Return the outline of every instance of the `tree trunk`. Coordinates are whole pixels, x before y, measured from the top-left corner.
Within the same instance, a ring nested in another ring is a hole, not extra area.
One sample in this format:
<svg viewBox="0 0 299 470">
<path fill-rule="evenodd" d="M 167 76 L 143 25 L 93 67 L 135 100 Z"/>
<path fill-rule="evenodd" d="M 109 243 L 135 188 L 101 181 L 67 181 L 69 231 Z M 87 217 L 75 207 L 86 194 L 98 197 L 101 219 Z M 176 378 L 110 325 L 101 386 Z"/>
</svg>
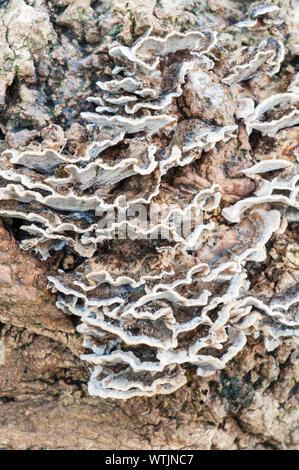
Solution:
<svg viewBox="0 0 299 470">
<path fill-rule="evenodd" d="M 47 276 L 57 271 L 63 261 L 59 251 L 45 262 L 32 252 L 20 250 L 18 243 L 23 233 L 18 223 L 4 218 L 0 225 L 0 447 L 4 449 L 283 449 L 298 449 L 298 403 L 296 398 L 298 367 L 295 344 L 290 338 L 272 352 L 266 352 L 262 335 L 258 338 L 249 336 L 246 346 L 224 369 L 205 379 L 190 374 L 186 385 L 171 395 L 160 395 L 150 398 L 132 398 L 127 401 L 90 397 L 86 388 L 90 373 L 87 363 L 79 359 L 84 350 L 81 336 L 76 331 L 77 320 L 65 314 L 55 306 L 56 296 L 47 289 Z M 107 46 L 115 40 L 129 45 L 152 25 L 156 33 L 191 27 L 196 23 L 201 30 L 203 24 L 228 35 L 228 40 L 239 41 L 229 29 L 231 24 L 245 18 L 249 1 L 217 0 L 191 2 L 126 0 L 122 2 L 81 0 L 14 0 L 1 2 L 0 17 L 4 18 L 8 11 L 18 11 L 26 6 L 32 8 L 38 19 L 21 31 L 17 20 L 10 20 L 9 26 L 0 26 L 0 48 L 5 52 L 1 69 L 5 66 L 5 74 L 0 75 L 2 107 L 0 149 L 23 148 L 35 139 L 60 138 L 64 138 L 70 152 L 86 140 L 86 132 L 79 113 L 94 108 L 85 98 L 96 93 L 95 82 L 107 72 Z M 288 43 L 289 50 L 294 50 L 294 21 L 290 0 L 282 0 L 279 4 L 289 27 L 278 32 Z M 293 225 L 287 235 L 274 236 L 272 247 L 285 246 L 296 232 Z M 268 269 L 274 258 L 268 257 L 264 269 Z M 49 130 L 49 124 L 55 124 L 57 128 Z M 292 67 L 291 56 L 286 67 Z"/>
</svg>

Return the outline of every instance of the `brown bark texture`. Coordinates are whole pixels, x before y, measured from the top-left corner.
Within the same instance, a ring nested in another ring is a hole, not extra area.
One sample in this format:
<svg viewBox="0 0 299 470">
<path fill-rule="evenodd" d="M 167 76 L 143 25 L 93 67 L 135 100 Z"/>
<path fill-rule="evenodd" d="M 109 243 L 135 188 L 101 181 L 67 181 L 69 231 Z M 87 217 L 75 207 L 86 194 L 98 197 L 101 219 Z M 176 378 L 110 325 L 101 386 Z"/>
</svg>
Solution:
<svg viewBox="0 0 299 470">
<path fill-rule="evenodd" d="M 0 220 L 0 449 L 298 449 L 298 368 L 296 349 L 291 339 L 285 340 L 279 348 L 267 353 L 262 337 L 249 337 L 245 347 L 225 369 L 208 378 L 200 378 L 191 373 L 187 384 L 171 395 L 158 395 L 150 398 L 132 398 L 126 401 L 88 396 L 87 384 L 90 373 L 88 364 L 79 358 L 83 352 L 82 339 L 76 331 L 77 319 L 66 315 L 55 306 L 56 296 L 47 289 L 47 276 L 62 266 L 64 255 L 58 252 L 44 262 L 32 252 L 21 250 L 17 242 L 23 234 L 16 222 Z M 199 30 L 203 24 L 227 35 L 227 41 L 240 41 L 229 28 L 231 24 L 244 18 L 250 1 L 198 0 L 197 2 L 91 0 L 13 0 L 0 2 L 0 46 L 4 57 L 1 60 L 0 88 L 2 114 L 0 118 L 0 151 L 10 148 L 24 148 L 35 139 L 65 138 L 70 152 L 87 139 L 80 112 L 93 110 L 93 105 L 85 100 L 89 96 L 96 94 L 95 82 L 111 70 L 108 64 L 107 46 L 116 40 L 129 45 L 152 26 L 157 35 L 174 29 L 193 28 L 196 23 Z M 280 282 L 289 281 L 285 262 L 289 246 L 294 246 L 296 235 L 294 224 L 284 234 L 276 234 L 271 241 L 270 254 L 258 272 L 252 268 L 252 284 L 259 283 L 272 290 Z M 237 190 L 229 178 L 222 185 L 228 202 L 253 189 L 243 186 L 243 180 L 237 181 Z M 288 34 L 289 47 L 293 47 L 293 16 L 289 14 L 288 30 L 281 30 L 281 36 Z M 22 27 L 22 8 L 28 7 L 26 15 L 33 15 L 32 23 Z M 289 12 L 293 2 L 287 0 L 277 1 L 283 12 Z M 203 161 L 202 177 L 208 179 L 209 153 Z M 224 178 L 221 165 L 214 169 L 218 183 Z M 244 177 L 244 186 L 253 184 Z M 57 126 L 49 130 L 50 123 Z M 287 65 L 292 73 L 292 64 Z"/>
</svg>

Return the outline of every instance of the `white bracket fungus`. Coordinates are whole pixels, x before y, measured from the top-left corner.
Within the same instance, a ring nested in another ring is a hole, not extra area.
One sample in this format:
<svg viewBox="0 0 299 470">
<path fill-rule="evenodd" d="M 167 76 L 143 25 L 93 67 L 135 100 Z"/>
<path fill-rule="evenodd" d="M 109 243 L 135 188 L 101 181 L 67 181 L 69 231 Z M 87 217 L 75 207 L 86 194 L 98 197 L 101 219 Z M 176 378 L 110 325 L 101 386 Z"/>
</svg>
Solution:
<svg viewBox="0 0 299 470">
<path fill-rule="evenodd" d="M 239 49 L 232 57 L 231 64 L 217 75 L 213 71 L 215 57 L 209 54 L 217 41 L 214 33 L 193 31 L 185 33 L 174 32 L 163 38 L 147 36 L 131 47 L 115 45 L 108 51 L 116 66 L 111 80 L 99 82 L 100 96 L 88 98 L 97 106 L 95 112 L 82 113 L 92 140 L 83 155 L 73 156 L 48 148 L 5 151 L 0 161 L 0 216 L 23 219 L 22 229 L 29 235 L 20 244 L 25 249 L 33 249 L 45 259 L 55 250 L 66 249 L 81 257 L 81 264 L 68 272 L 61 270 L 49 277 L 49 287 L 58 294 L 57 306 L 68 314 L 77 315 L 81 320 L 78 330 L 84 337 L 84 345 L 89 351 L 81 357 L 94 367 L 88 387 L 91 395 L 125 399 L 139 395 L 151 396 L 157 393 L 171 393 L 186 383 L 185 369 L 190 365 L 195 367 L 198 375 L 205 377 L 222 368 L 245 346 L 247 334 L 254 328 L 264 333 L 271 350 L 284 335 L 293 335 L 299 323 L 290 312 L 295 307 L 293 297 L 287 305 L 282 298 L 273 299 L 268 306 L 258 295 L 252 296 L 246 268 L 248 261 L 261 262 L 266 258 L 266 244 L 272 235 L 279 230 L 281 212 L 288 219 L 288 210 L 298 210 L 297 166 L 280 158 L 243 166 L 240 171 L 256 183 L 256 192 L 221 210 L 225 220 L 220 218 L 222 182 L 202 186 L 199 179 L 172 186 L 171 178 L 178 168 L 197 164 L 205 153 L 237 138 L 241 129 L 248 136 L 253 128 L 263 134 L 274 134 L 283 128 L 298 125 L 297 94 L 290 92 L 272 96 L 253 108 L 253 100 L 244 94 L 243 82 L 259 74 L 276 75 L 284 56 L 283 45 L 277 39 L 266 39 L 241 54 Z M 262 18 L 265 24 L 278 24 L 270 15 L 278 9 L 267 4 L 251 11 L 247 26 L 253 26 Z"/>
</svg>

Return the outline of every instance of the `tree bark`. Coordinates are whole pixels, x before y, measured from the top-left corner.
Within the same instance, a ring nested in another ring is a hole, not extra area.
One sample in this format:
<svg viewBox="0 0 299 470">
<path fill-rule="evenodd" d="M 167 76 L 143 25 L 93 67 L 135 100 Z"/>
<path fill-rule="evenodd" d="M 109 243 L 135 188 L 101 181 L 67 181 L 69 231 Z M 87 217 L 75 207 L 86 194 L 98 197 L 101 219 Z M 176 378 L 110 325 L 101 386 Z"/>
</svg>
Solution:
<svg viewBox="0 0 299 470">
<path fill-rule="evenodd" d="M 47 275 L 56 271 L 61 261 L 59 253 L 43 263 L 34 253 L 20 250 L 15 237 L 19 230 L 5 220 L 0 226 L 0 344 L 3 355 L 0 365 L 0 447 L 4 449 L 272 449 L 298 449 L 298 410 L 296 397 L 298 373 L 295 346 L 290 340 L 271 353 L 266 352 L 262 338 L 249 338 L 246 346 L 224 370 L 207 379 L 190 376 L 187 385 L 170 395 L 131 399 L 126 402 L 89 396 L 87 390 L 89 372 L 87 364 L 79 359 L 84 350 L 81 337 L 76 331 L 77 320 L 66 315 L 55 306 L 56 296 L 47 290 Z M 115 2 L 104 2 L 85 0 L 22 1 L 14 0 L 12 4 L 16 9 L 24 3 L 44 15 L 42 22 L 32 24 L 32 31 L 28 28 L 31 41 L 24 41 L 29 52 L 20 66 L 16 55 L 1 82 L 3 109 L 0 125 L 4 137 L 0 142 L 0 150 L 23 147 L 36 138 L 45 137 L 43 129 L 51 123 L 64 130 L 69 149 L 76 147 L 87 137 L 78 112 L 92 109 L 86 98 L 95 93 L 95 83 L 105 72 L 107 58 L 105 46 L 115 40 L 129 43 L 145 31 L 151 21 L 157 31 L 171 26 L 170 20 L 181 26 L 184 21 L 189 28 L 192 21 L 207 21 L 220 31 L 227 25 L 244 17 L 247 2 L 231 1 L 200 1 L 194 9 L 185 7 L 175 18 L 167 15 L 166 2 L 148 2 L 148 8 L 141 9 L 140 1 L 136 0 L 137 12 L 123 12 L 115 7 Z M 9 58 L 13 52 L 21 50 L 17 23 L 10 25 L 10 36 L 3 35 L 1 48 Z M 10 6 L 2 1 L 1 18 Z M 285 12 L 291 6 L 290 1 L 281 2 Z"/>
</svg>

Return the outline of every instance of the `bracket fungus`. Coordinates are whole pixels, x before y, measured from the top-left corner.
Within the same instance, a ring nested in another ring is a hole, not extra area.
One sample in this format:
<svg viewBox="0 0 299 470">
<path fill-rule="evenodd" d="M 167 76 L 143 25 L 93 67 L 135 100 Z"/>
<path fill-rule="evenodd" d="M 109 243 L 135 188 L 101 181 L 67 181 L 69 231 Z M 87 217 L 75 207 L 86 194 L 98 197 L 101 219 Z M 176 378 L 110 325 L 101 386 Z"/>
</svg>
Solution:
<svg viewBox="0 0 299 470">
<path fill-rule="evenodd" d="M 61 270 L 49 276 L 49 288 L 58 294 L 57 304 L 65 313 L 80 316 L 81 324 L 76 328 L 83 336 L 87 352 L 81 357 L 93 366 L 89 387 L 90 394 L 106 398 L 126 398 L 171 393 L 186 383 L 186 369 L 191 366 L 199 376 L 205 377 L 222 368 L 245 346 L 247 336 L 255 330 L 265 335 L 269 349 L 278 346 L 280 337 L 295 335 L 299 324 L 294 293 L 279 294 L 268 303 L 258 292 L 253 293 L 247 271 L 248 262 L 262 263 L 267 255 L 267 242 L 281 227 L 281 215 L 287 220 L 295 220 L 298 203 L 298 176 L 296 163 L 282 158 L 256 162 L 247 140 L 253 129 L 267 135 L 298 124 L 298 94 L 290 92 L 275 95 L 256 105 L 252 97 L 246 95 L 246 82 L 259 74 L 277 75 L 284 57 L 284 46 L 277 39 L 266 39 L 243 51 L 238 50 L 222 68 L 214 49 L 217 41 L 215 32 L 173 32 L 163 38 L 147 35 L 133 46 L 113 45 L 108 52 L 114 64 L 111 79 L 98 82 L 99 95 L 88 99 L 96 105 L 95 112 L 84 112 L 81 117 L 88 122 L 89 142 L 84 153 L 72 156 L 49 146 L 5 151 L 0 161 L 0 216 L 24 220 L 21 228 L 27 235 L 21 242 L 22 248 L 34 250 L 45 259 L 56 250 L 66 249 L 78 257 L 78 263 L 70 270 Z M 204 179 L 197 170 L 208 151 L 217 166 L 217 154 L 227 146 L 229 152 L 222 151 L 223 159 L 219 181 Z M 277 9 L 265 7 L 251 12 L 250 25 L 259 21 L 277 23 L 269 14 Z M 234 194 L 233 205 L 229 205 L 227 178 L 236 178 L 240 187 L 244 183 L 247 189 Z M 250 159 L 235 159 L 236 169 L 232 169 L 233 147 Z"/>
<path fill-rule="evenodd" d="M 273 26 L 278 26 L 284 23 L 284 18 L 279 16 L 280 8 L 276 4 L 269 2 L 254 2 L 249 9 L 249 15 L 243 20 L 237 23 L 236 25 L 238 28 L 259 29 L 266 29 Z"/>
</svg>

